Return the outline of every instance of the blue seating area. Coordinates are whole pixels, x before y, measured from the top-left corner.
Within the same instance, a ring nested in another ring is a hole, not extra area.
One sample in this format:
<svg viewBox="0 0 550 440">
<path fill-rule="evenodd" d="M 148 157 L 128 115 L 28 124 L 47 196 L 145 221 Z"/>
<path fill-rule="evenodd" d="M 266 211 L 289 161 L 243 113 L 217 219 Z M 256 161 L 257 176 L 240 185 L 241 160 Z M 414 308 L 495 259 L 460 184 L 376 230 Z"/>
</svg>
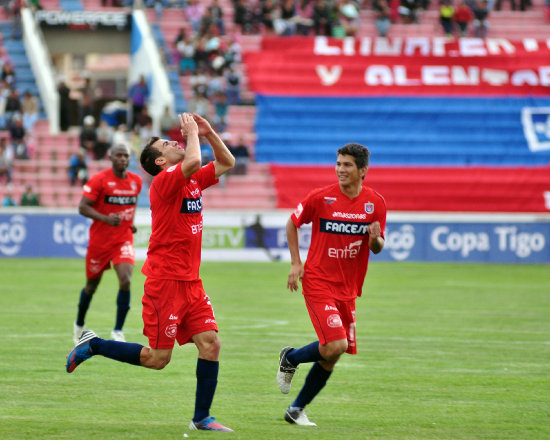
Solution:
<svg viewBox="0 0 550 440">
<path fill-rule="evenodd" d="M 517 166 L 543 165 L 550 163 L 550 151 L 529 151 L 522 124 L 522 108 L 527 107 L 550 107 L 550 98 L 522 97 L 477 98 L 465 97 L 455 98 L 429 97 L 425 98 L 395 97 L 351 98 L 305 98 L 257 96 L 256 130 L 258 137 L 256 145 L 256 160 L 260 162 L 316 164 L 333 164 L 335 159 L 335 149 L 349 142 L 356 142 L 369 146 L 377 165 L 508 165 Z"/>
</svg>

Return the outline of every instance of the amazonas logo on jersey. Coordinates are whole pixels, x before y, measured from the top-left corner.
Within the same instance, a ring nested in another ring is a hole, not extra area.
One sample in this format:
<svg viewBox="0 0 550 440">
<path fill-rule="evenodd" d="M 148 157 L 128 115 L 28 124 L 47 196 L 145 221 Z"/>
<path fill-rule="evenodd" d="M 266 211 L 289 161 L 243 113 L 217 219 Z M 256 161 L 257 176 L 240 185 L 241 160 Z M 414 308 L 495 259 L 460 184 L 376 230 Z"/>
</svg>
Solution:
<svg viewBox="0 0 550 440">
<path fill-rule="evenodd" d="M 106 195 L 104 201 L 105 204 L 122 205 L 120 206 L 127 205 L 136 205 L 137 203 L 137 196 L 122 196 L 110 195 Z"/>
<path fill-rule="evenodd" d="M 197 198 L 184 198 L 182 204 L 181 208 L 180 213 L 189 214 L 193 214 L 200 213 L 202 210 L 202 195 Z"/>
<path fill-rule="evenodd" d="M 344 235 L 355 235 L 362 236 L 367 234 L 367 227 L 369 223 L 363 222 L 354 222 L 331 220 L 320 218 L 320 232 L 324 232 L 328 233 Z"/>
</svg>

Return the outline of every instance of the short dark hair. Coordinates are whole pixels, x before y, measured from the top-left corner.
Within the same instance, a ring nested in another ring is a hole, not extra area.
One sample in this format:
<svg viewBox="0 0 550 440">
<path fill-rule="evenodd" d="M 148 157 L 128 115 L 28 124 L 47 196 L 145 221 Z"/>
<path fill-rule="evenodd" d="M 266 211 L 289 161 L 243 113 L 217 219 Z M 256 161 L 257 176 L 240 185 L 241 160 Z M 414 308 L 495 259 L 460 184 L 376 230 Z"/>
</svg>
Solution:
<svg viewBox="0 0 550 440">
<path fill-rule="evenodd" d="M 161 138 L 154 136 L 149 139 L 140 155 L 140 161 L 141 165 L 145 171 L 154 176 L 155 176 L 161 172 L 162 168 L 158 166 L 154 161 L 163 154 L 160 151 L 152 145 Z"/>
<path fill-rule="evenodd" d="M 348 143 L 339 149 L 337 152 L 338 155 L 348 155 L 353 156 L 358 169 L 365 167 L 368 167 L 369 164 L 370 152 L 367 147 L 357 143 Z"/>
</svg>

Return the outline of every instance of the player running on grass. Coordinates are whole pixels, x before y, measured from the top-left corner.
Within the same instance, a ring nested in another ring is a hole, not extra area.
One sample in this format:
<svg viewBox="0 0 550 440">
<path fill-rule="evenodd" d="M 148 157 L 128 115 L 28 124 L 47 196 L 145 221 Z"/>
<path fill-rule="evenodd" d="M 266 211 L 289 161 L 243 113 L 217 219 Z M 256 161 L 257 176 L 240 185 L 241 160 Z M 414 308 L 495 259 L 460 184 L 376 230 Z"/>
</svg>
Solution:
<svg viewBox="0 0 550 440">
<path fill-rule="evenodd" d="M 288 423 L 309 426 L 316 426 L 308 418 L 304 409 L 324 387 L 341 355 L 346 352 L 352 354 L 357 352 L 355 333 L 355 299 L 361 294 L 370 252 L 377 254 L 383 249 L 386 218 L 386 207 L 383 197 L 362 183 L 368 168 L 370 153 L 366 147 L 351 142 L 337 151 L 336 172 L 338 183 L 311 191 L 290 217 L 286 226 L 288 244 L 291 256 L 291 267 L 286 286 L 292 291 L 298 290 L 298 280 L 302 281 L 302 289 L 307 309 L 319 340 L 300 348 L 284 347 L 280 352 L 277 382 L 282 393 L 289 393 L 293 376 L 300 363 L 314 362 L 297 397 L 286 410 L 284 418 Z M 305 267 L 301 261 L 297 228 L 312 222 L 311 242 Z"/>
<path fill-rule="evenodd" d="M 73 337 L 75 345 L 85 328 L 85 317 L 94 294 L 102 278 L 103 272 L 109 269 L 112 262 L 119 281 L 119 290 L 117 296 L 117 311 L 115 324 L 110 337 L 118 341 L 124 341 L 123 326 L 130 307 L 130 283 L 135 261 L 135 254 L 133 246 L 133 233 L 137 232 L 133 222 L 138 196 L 142 187 L 142 180 L 140 176 L 127 170 L 130 162 L 130 152 L 128 146 L 120 144 L 112 146 L 108 154 L 113 166 L 96 174 L 83 186 L 83 195 L 79 204 L 79 213 L 93 220 L 86 257 L 86 284 L 80 293 L 77 315 L 73 328 Z"/>
<path fill-rule="evenodd" d="M 197 383 L 194 415 L 189 428 L 195 430 L 232 431 L 219 423 L 209 414 L 217 383 L 219 363 L 218 359 L 221 344 L 217 334 L 218 329 L 210 301 L 203 288 L 199 274 L 203 220 L 202 211 L 202 191 L 217 182 L 219 177 L 234 166 L 235 160 L 223 142 L 206 120 L 195 114 L 185 113 L 179 116 L 183 136 L 187 138 L 187 146 L 184 150 L 177 142 L 153 137 L 144 148 L 140 160 L 144 169 L 154 176 L 150 189 L 152 232 L 146 260 L 142 271 L 147 277 L 144 288 L 143 305 L 144 335 L 148 338 L 149 346 L 100 339 L 96 334 L 90 331 L 84 331 L 77 346 L 71 351 L 67 359 L 66 370 L 70 373 L 81 363 L 98 354 L 119 361 L 154 369 L 162 369 L 169 363 L 176 340 L 181 345 L 194 341 L 198 349 L 198 358 L 196 370 Z M 215 160 L 201 168 L 201 157 L 199 136 L 205 136 L 213 149 Z"/>
</svg>

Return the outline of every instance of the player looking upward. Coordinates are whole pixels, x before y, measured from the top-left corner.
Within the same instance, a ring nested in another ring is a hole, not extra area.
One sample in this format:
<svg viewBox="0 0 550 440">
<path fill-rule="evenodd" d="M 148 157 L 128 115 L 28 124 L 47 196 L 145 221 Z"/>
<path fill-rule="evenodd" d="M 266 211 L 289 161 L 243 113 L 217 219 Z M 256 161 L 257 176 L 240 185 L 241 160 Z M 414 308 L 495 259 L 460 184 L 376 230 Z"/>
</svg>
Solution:
<svg viewBox="0 0 550 440">
<path fill-rule="evenodd" d="M 326 384 L 338 360 L 343 353 L 356 354 L 355 319 L 355 300 L 361 293 L 371 250 L 375 255 L 383 249 L 386 218 L 386 207 L 383 197 L 362 183 L 368 169 L 370 153 L 366 147 L 352 142 L 338 149 L 335 169 L 338 183 L 311 191 L 290 217 L 286 225 L 287 239 L 291 257 L 291 267 L 286 286 L 293 292 L 299 289 L 298 281 L 302 282 L 303 296 L 313 325 L 319 340 L 300 348 L 284 347 L 280 352 L 277 382 L 282 393 L 289 393 L 293 376 L 299 364 L 313 362 L 302 389 L 292 404 L 287 408 L 284 418 L 288 423 L 314 427 L 303 409 L 310 403 Z M 305 266 L 302 262 L 299 251 L 298 227 L 312 222 L 311 242 Z"/>
<path fill-rule="evenodd" d="M 135 344 L 104 340 L 91 331 L 84 331 L 78 344 L 70 353 L 67 359 L 66 369 L 70 373 L 81 363 L 97 354 L 119 361 L 154 369 L 163 369 L 170 361 L 176 340 L 181 345 L 193 342 L 198 350 L 196 373 L 197 380 L 194 416 L 188 428 L 195 430 L 232 431 L 217 422 L 209 413 L 217 384 L 221 343 L 217 335 L 218 329 L 210 299 L 205 292 L 199 274 L 203 222 L 202 207 L 202 191 L 218 182 L 219 177 L 234 167 L 235 160 L 223 142 L 205 119 L 195 114 L 185 113 L 179 116 L 182 133 L 187 142 L 185 150 L 177 142 L 153 137 L 143 149 L 140 160 L 144 169 L 154 177 L 150 187 L 152 230 L 146 261 L 141 271 L 147 276 L 144 287 L 143 306 L 144 335 L 148 338 L 149 347 Z M 201 168 L 200 136 L 205 136 L 213 150 L 214 160 Z"/>
<path fill-rule="evenodd" d="M 119 281 L 119 289 L 117 297 L 117 309 L 115 325 L 111 333 L 111 339 L 124 341 L 123 326 L 130 307 L 130 284 L 135 261 L 135 254 L 133 246 L 133 234 L 136 230 L 134 223 L 135 208 L 142 185 L 142 180 L 140 176 L 127 170 L 130 160 L 130 152 L 127 145 L 117 144 L 110 149 L 109 156 L 113 166 L 96 174 L 83 186 L 83 193 L 79 205 L 79 213 L 93 220 L 91 227 L 86 259 L 86 283 L 80 294 L 77 316 L 73 329 L 73 338 L 76 345 L 85 327 L 85 318 L 92 299 L 102 278 L 103 272 L 109 269 L 112 262 Z"/>
</svg>

